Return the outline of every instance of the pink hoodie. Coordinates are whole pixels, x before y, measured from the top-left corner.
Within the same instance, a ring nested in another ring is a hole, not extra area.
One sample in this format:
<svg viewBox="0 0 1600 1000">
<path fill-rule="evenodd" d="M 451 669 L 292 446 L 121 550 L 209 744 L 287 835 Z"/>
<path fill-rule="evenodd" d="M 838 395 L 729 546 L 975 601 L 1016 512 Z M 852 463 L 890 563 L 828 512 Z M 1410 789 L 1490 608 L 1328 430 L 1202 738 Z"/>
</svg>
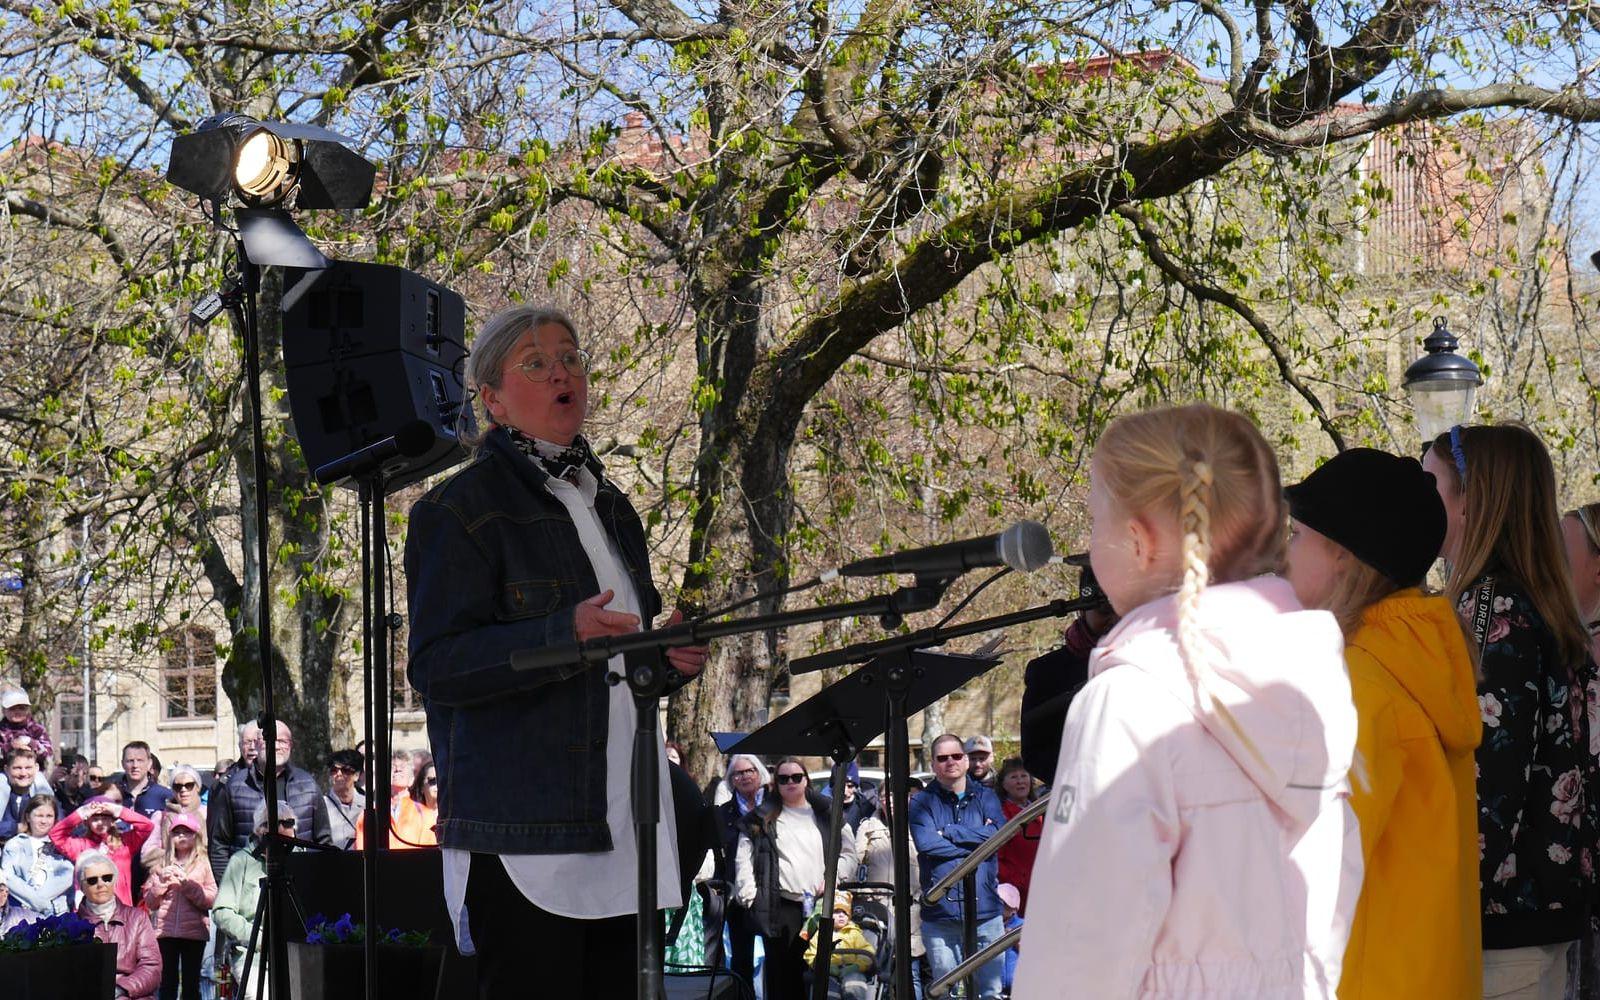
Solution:
<svg viewBox="0 0 1600 1000">
<path fill-rule="evenodd" d="M 1090 660 L 1090 680 L 1073 702 L 1065 726 L 1054 800 L 1040 843 L 1013 996 L 1021 1000 L 1077 996 L 1108 1000 L 1127 997 L 1260 998 L 1333 997 L 1361 881 L 1359 831 L 1347 797 L 1356 726 L 1340 631 L 1331 614 L 1301 609 L 1288 582 L 1269 577 L 1203 590 L 1198 617 L 1208 655 L 1199 688 L 1189 680 L 1176 643 L 1176 598 L 1156 600 L 1135 610 L 1101 641 Z M 1212 699 L 1224 706 L 1237 726 L 1212 707 Z"/>
</svg>

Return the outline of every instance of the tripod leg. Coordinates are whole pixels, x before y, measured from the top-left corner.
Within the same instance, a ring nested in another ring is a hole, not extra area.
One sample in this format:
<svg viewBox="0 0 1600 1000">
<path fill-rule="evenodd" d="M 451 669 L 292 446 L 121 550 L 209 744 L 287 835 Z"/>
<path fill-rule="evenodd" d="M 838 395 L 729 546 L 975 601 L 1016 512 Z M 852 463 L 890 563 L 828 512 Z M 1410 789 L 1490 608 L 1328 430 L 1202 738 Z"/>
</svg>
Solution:
<svg viewBox="0 0 1600 1000">
<path fill-rule="evenodd" d="M 238 990 L 242 993 L 248 991 L 249 977 L 261 932 L 267 899 L 266 891 L 260 891 L 252 920 L 250 937 L 247 943 L 244 962 L 236 980 Z M 259 984 L 255 996 L 262 996 Z M 264 968 L 264 961 L 259 968 Z"/>
</svg>

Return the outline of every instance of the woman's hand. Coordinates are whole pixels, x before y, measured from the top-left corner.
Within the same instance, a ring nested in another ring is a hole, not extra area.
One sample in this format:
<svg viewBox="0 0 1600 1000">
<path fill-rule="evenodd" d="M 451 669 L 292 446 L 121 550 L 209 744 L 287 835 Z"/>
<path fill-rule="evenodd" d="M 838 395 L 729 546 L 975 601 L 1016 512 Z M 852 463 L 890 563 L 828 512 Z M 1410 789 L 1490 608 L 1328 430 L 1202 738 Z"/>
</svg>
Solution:
<svg viewBox="0 0 1600 1000">
<path fill-rule="evenodd" d="M 702 669 L 707 657 L 707 646 L 694 646 L 692 647 L 671 647 L 666 650 L 666 657 L 670 666 L 680 674 L 686 677 L 696 676 Z M 685 619 L 681 609 L 676 609 L 663 624 L 663 628 L 678 625 Z"/>
<path fill-rule="evenodd" d="M 614 590 L 609 589 L 579 603 L 574 610 L 574 631 L 577 639 L 581 641 L 603 636 L 622 635 L 638 631 L 639 617 L 630 613 L 604 610 L 606 606 L 615 598 Z"/>
</svg>

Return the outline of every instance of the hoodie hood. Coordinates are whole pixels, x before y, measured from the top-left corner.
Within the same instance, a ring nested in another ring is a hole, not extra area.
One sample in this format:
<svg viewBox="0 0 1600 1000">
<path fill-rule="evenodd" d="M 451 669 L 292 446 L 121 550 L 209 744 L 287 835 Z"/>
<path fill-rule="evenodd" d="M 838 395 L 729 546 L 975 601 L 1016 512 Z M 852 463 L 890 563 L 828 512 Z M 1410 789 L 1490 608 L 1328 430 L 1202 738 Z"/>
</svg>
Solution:
<svg viewBox="0 0 1600 1000">
<path fill-rule="evenodd" d="M 1178 609 L 1175 595 L 1152 601 L 1132 611 L 1101 642 L 1090 658 L 1090 677 L 1119 665 L 1144 670 L 1186 706 L 1269 800 L 1303 830 L 1319 814 L 1328 791 L 1344 787 L 1352 761 L 1357 727 L 1340 630 L 1331 613 L 1303 609 L 1288 582 L 1278 577 L 1265 577 L 1205 588 L 1199 597 L 1198 614 L 1204 663 L 1196 664 L 1197 681 L 1186 668 L 1177 643 Z"/>
<path fill-rule="evenodd" d="M 1473 660 L 1459 619 L 1445 598 L 1426 595 L 1412 587 L 1377 602 L 1364 611 L 1360 627 L 1350 639 L 1350 648 L 1370 655 L 1414 699 L 1433 724 L 1446 750 L 1461 752 L 1476 749 L 1482 736 L 1482 719 Z"/>
</svg>

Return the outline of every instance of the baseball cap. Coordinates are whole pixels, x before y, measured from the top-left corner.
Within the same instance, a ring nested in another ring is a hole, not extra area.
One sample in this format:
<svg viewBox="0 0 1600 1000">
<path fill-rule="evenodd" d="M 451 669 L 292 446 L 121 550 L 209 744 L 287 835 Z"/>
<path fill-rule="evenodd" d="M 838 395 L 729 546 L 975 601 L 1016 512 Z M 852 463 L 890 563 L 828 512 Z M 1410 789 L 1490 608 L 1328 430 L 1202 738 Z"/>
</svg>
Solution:
<svg viewBox="0 0 1600 1000">
<path fill-rule="evenodd" d="M 967 740 L 964 746 L 964 750 L 969 754 L 975 750 L 991 753 L 993 752 L 993 744 L 989 737 L 981 735 L 971 737 Z"/>
<path fill-rule="evenodd" d="M 197 818 L 193 814 L 187 813 L 176 813 L 170 821 L 169 829 L 174 830 L 182 828 L 186 828 L 197 833 L 199 832 L 199 826 Z"/>
<path fill-rule="evenodd" d="M 1000 883 L 997 888 L 997 895 L 1004 905 L 1014 910 L 1020 909 L 1021 900 L 1019 890 L 1015 885 L 1008 883 Z"/>
<path fill-rule="evenodd" d="M 7 709 L 18 706 L 30 706 L 31 702 L 26 692 L 20 688 L 11 687 L 0 693 L 0 709 Z"/>
</svg>

